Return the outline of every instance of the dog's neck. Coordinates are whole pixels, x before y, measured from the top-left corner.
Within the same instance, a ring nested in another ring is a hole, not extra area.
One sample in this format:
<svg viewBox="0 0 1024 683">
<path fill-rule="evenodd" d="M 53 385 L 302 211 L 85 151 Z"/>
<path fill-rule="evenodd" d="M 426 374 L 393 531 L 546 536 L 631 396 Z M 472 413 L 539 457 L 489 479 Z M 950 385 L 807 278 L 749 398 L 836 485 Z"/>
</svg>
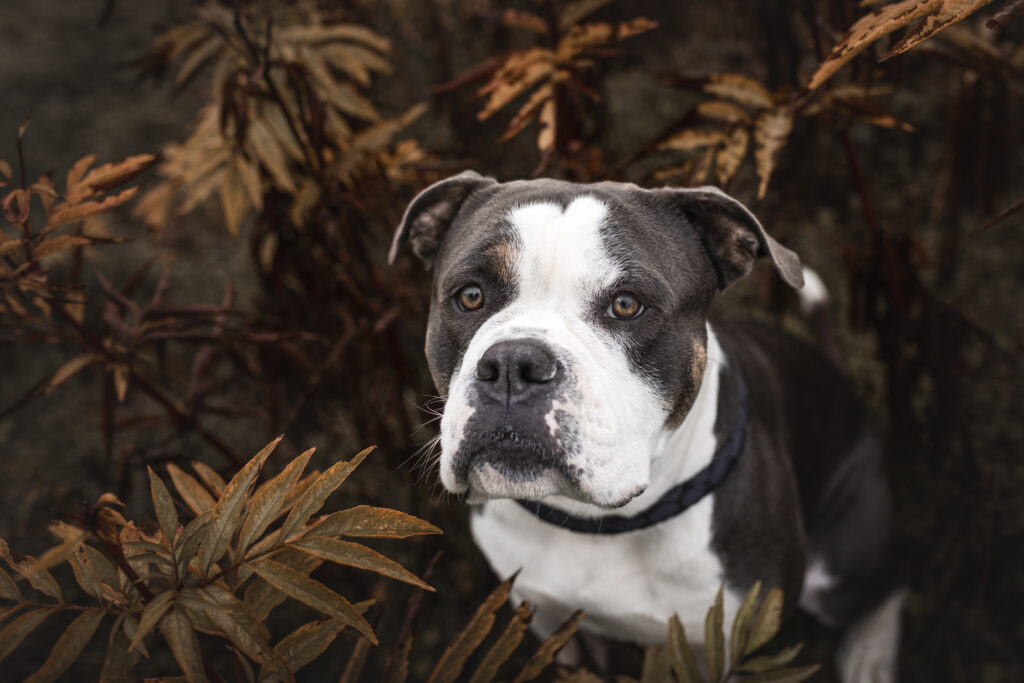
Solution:
<svg viewBox="0 0 1024 683">
<path fill-rule="evenodd" d="M 726 364 L 726 356 L 709 324 L 707 330 L 707 360 L 698 394 L 684 421 L 676 429 L 664 431 L 652 456 L 649 486 L 644 492 L 620 508 L 611 509 L 574 500 L 564 496 L 551 496 L 543 500 L 544 504 L 579 518 L 595 518 L 610 514 L 631 516 L 644 511 L 660 499 L 668 490 L 698 473 L 711 462 L 718 444 L 714 431 L 718 411 L 721 370 Z"/>
</svg>

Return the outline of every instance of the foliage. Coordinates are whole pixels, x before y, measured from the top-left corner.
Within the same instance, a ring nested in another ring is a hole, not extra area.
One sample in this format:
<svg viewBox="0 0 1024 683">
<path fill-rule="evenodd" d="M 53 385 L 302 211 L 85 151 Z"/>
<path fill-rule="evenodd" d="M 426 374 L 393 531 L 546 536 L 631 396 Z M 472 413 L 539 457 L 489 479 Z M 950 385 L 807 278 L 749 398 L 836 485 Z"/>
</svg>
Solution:
<svg viewBox="0 0 1024 683">
<path fill-rule="evenodd" d="M 788 87 L 772 92 L 760 82 L 740 74 L 714 73 L 703 79 L 684 79 L 680 81 L 716 98 L 700 102 L 688 116 L 701 121 L 705 125 L 685 128 L 654 144 L 655 150 L 694 153 L 684 163 L 661 168 L 653 172 L 653 179 L 660 182 L 681 180 L 685 185 L 698 185 L 710 182 L 712 168 L 715 182 L 724 188 L 729 186 L 747 155 L 752 138 L 756 173 L 759 179 L 758 197 L 763 199 L 780 153 L 789 138 L 796 118 L 833 115 L 845 120 L 860 120 L 877 125 L 911 131 L 913 127 L 886 114 L 871 98 L 889 91 L 887 87 L 848 85 L 831 90 L 822 97 L 805 96 L 794 99 Z"/>
<path fill-rule="evenodd" d="M 44 348 L 50 372 L 10 372 L 13 399 L 0 417 L 20 409 L 39 416 L 55 388 L 78 398 L 88 416 L 60 415 L 63 431 L 91 430 L 95 410 L 118 497 L 133 503 L 131 483 L 143 466 L 165 463 L 190 518 L 216 499 L 252 442 L 282 432 L 328 434 L 346 443 L 388 443 L 372 482 L 357 493 L 370 503 L 444 515 L 449 541 L 461 544 L 448 572 L 444 606 L 433 606 L 415 632 L 409 613 L 399 626 L 382 613 L 373 630 L 392 649 L 381 679 L 397 681 L 436 670 L 476 680 L 514 678 L 531 648 L 523 644 L 530 606 L 520 606 L 499 630 L 498 605 L 488 600 L 442 656 L 439 635 L 453 632 L 478 601 L 472 579 L 486 569 L 471 549 L 462 508 L 432 497 L 400 470 L 417 420 L 411 406 L 428 387 L 422 368 L 426 281 L 409 263 L 383 267 L 388 237 L 410 196 L 436 177 L 468 166 L 506 178 L 541 171 L 568 179 L 723 185 L 764 202 L 754 207 L 776 235 L 807 250 L 835 294 L 853 352 L 836 356 L 883 402 L 894 430 L 891 467 L 913 496 L 900 536 L 916 555 L 904 571 L 946 597 L 909 619 L 910 654 L 924 675 L 941 669 L 950 659 L 913 654 L 951 639 L 974 661 L 1017 653 L 977 624 L 980 604 L 990 619 L 1000 618 L 992 597 L 1019 589 L 992 560 L 1007 555 L 991 536 L 1020 527 L 1013 520 L 1017 331 L 990 330 L 979 309 L 1016 291 L 978 287 L 988 277 L 1016 282 L 1009 267 L 986 263 L 982 278 L 962 223 L 1012 240 L 1011 218 L 1024 208 L 1018 185 L 1009 198 L 1023 58 L 1020 0 L 984 1 L 813 2 L 786 10 L 759 4 L 662 6 L 648 19 L 611 0 L 210 2 L 167 29 L 139 66 L 199 98 L 191 130 L 159 151 L 95 168 L 91 159 L 74 164 L 63 185 L 48 173 L 33 184 L 21 159 L 0 163 L 0 350 Z M 137 269 L 119 258 L 128 230 L 112 230 L 122 209 L 133 207 L 155 239 L 136 244 L 155 252 L 156 240 L 235 239 L 263 287 L 255 297 L 229 286 L 214 299 L 186 300 L 174 282 L 197 266 L 183 261 L 173 275 L 155 259 Z M 54 598 L 4 613 L 11 630 L 0 654 L 8 653 L 21 629 L 64 611 L 64 618 L 82 615 L 56 647 L 52 671 L 75 651 L 69 645 L 100 628 L 114 585 L 100 581 L 103 606 L 54 609 Z M 687 667 L 680 623 L 668 647 L 647 652 L 642 680 L 664 680 L 675 662 Z M 208 623 L 199 643 L 215 668 L 240 650 L 238 669 L 259 661 Z M 118 547 L 168 537 L 140 522 L 140 540 L 121 540 L 120 507 L 104 499 L 81 519 L 104 519 Z M 706 654 L 722 677 L 761 674 L 739 669 L 712 616 Z M 709 48 L 686 19 L 727 16 L 738 37 Z M 372 675 L 371 640 L 362 636 L 348 661 L 345 681 Z M 337 634 L 333 617 L 307 624 L 289 644 L 317 646 Z M 124 625 L 114 642 L 133 661 L 141 648 L 189 647 L 189 638 L 161 642 L 154 629 L 130 651 Z M 766 280 L 753 279 L 757 312 L 781 315 L 783 300 Z M 648 91 L 622 80 L 662 82 L 686 92 Z M 89 525 L 75 520 L 54 528 L 66 542 Z M 82 546 L 112 561 L 98 530 Z M 595 680 L 587 670 L 542 674 L 577 681 Z M 62 462 L 44 440 L 23 447 Z M 142 599 L 117 575 L 122 598 Z M 253 572 L 237 598 L 265 580 Z M 738 649 L 745 664 L 770 656 Z M 664 123 L 648 109 L 679 119 L 653 135 Z M 16 569 L 11 576 L 18 593 L 29 593 Z M 990 414 L 1009 414 L 1004 429 Z M 181 218 L 211 222 L 200 230 Z"/>
<path fill-rule="evenodd" d="M 656 28 L 657 23 L 642 17 L 614 24 L 599 22 L 581 23 L 586 17 L 612 0 L 576 0 L 559 9 L 553 1 L 544 2 L 544 16 L 531 12 L 508 9 L 502 13 L 501 20 L 505 26 L 529 31 L 552 46 L 516 50 L 472 68 L 441 89 L 449 89 L 486 76 L 487 80 L 476 92 L 476 97 L 487 99 L 476 117 L 482 122 L 524 96 L 529 95 L 510 121 L 499 141 L 505 141 L 519 134 L 535 119 L 539 123 L 536 144 L 541 161 L 533 175 L 538 175 L 546 169 L 557 149 L 563 158 L 573 156 L 579 133 L 574 111 L 579 104 L 569 100 L 572 94 L 597 102 L 601 96 L 581 79 L 585 72 L 595 67 L 597 58 L 616 54 L 606 44 L 624 40 Z"/>
<path fill-rule="evenodd" d="M 414 140 L 392 147 L 392 138 L 425 111 L 417 104 L 395 118 L 386 119 L 360 91 L 370 85 L 373 73 L 390 73 L 390 41 L 362 25 L 339 22 L 326 23 L 323 14 L 312 4 L 258 3 L 243 12 L 212 3 L 196 8 L 196 18 L 159 34 L 153 52 L 141 61 L 156 69 L 178 64 L 174 84 L 183 88 L 208 64 L 212 74 L 212 98 L 198 113 L 191 135 L 182 145 L 168 145 L 158 172 L 166 179 L 147 192 L 136 208 L 138 215 L 153 228 L 163 229 L 174 216 L 184 215 L 215 193 L 219 197 L 225 228 L 236 237 L 245 218 L 263 208 L 265 195 L 274 190 L 288 197 L 292 225 L 299 228 L 322 195 L 338 183 L 351 189 L 365 173 L 382 170 L 385 175 L 401 179 L 407 166 L 426 159 Z"/>
<path fill-rule="evenodd" d="M 352 628 L 374 644 L 378 640 L 363 614 L 374 600 L 352 603 L 309 575 L 325 561 L 366 570 L 428 590 L 434 590 L 394 561 L 348 538 L 400 538 L 441 532 L 437 528 L 417 518 L 392 510 L 363 506 L 317 516 L 323 504 L 373 449 L 362 450 L 352 460 L 338 462 L 322 473 L 314 471 L 302 476 L 314 450 L 303 452 L 274 477 L 256 487 L 262 469 L 281 437 L 256 454 L 227 484 L 207 466 L 194 463 L 195 477 L 172 465 L 167 469 L 181 501 L 177 501 L 153 469 L 148 470 L 156 522 L 137 525 L 117 511 L 124 504 L 108 493 L 80 515 L 50 527 L 62 542 L 37 558 L 16 555 L 0 540 L 0 554 L 15 574 L 0 569 L 0 597 L 11 604 L 3 609 L 2 620 L 12 619 L 0 632 L 0 659 L 6 656 L 50 615 L 66 610 L 78 614 L 55 644 L 48 659 L 30 681 L 55 680 L 79 656 L 106 617 L 112 617 L 101 681 L 128 681 L 140 657 L 146 657 L 157 633 L 173 654 L 186 680 L 193 682 L 219 678 L 203 651 L 204 641 L 229 648 L 247 681 L 293 681 L 295 672 L 321 655 L 343 629 Z M 321 613 L 272 645 L 266 623 L 272 611 L 290 597 Z M 93 599 L 85 605 L 66 601 L 50 569 L 68 563 L 80 590 Z M 25 594 L 18 584 L 24 580 L 47 599 L 41 600 Z"/>
<path fill-rule="evenodd" d="M 686 638 L 685 629 L 677 616 L 670 619 L 667 643 L 664 649 L 654 646 L 647 651 L 644 666 L 645 681 L 650 670 L 668 670 L 669 664 L 679 683 L 713 683 L 734 680 L 740 675 L 744 681 L 757 682 L 798 683 L 812 676 L 820 667 L 816 665 L 799 667 L 787 667 L 801 651 L 802 643 L 788 647 L 773 655 L 758 654 L 766 644 L 775 637 L 781 626 L 783 606 L 783 595 L 781 589 L 771 589 L 761 602 L 761 582 L 756 582 L 745 597 L 734 618 L 726 657 L 726 638 L 723 626 L 724 611 L 722 587 L 718 591 L 715 601 L 707 613 L 705 623 L 704 652 L 707 673 L 706 677 L 697 665 L 697 660 Z"/>
<path fill-rule="evenodd" d="M 224 357 L 234 359 L 241 374 L 258 374 L 258 350 L 271 345 L 292 348 L 296 340 L 311 340 L 310 335 L 288 331 L 278 332 L 245 323 L 242 313 L 233 307 L 233 288 L 227 287 L 219 304 L 169 304 L 170 270 L 165 270 L 146 299 L 139 301 L 152 262 L 147 262 L 119 288 L 110 283 L 99 269 L 88 269 L 84 251 L 89 247 L 124 243 L 101 222 L 104 214 L 136 197 L 139 186 L 123 187 L 157 163 L 156 155 L 142 154 L 92 168 L 95 156 L 82 157 L 67 173 L 63 194 L 57 191 L 53 179 L 46 174 L 30 185 L 21 173 L 20 187 L 12 181 L 10 164 L 0 159 L 0 197 L 11 234 L 0 231 L 0 329 L 9 335 L 3 343 L 41 343 L 78 349 L 76 353 L 0 412 L 0 417 L 21 409 L 94 366 L 104 369 L 97 391 L 106 457 L 113 458 L 116 433 L 139 428 L 150 433 L 161 425 L 174 433 L 193 433 L 236 467 L 243 462 L 230 446 L 203 423 L 205 417 L 252 417 L 254 411 L 236 409 L 216 397 L 228 389 L 210 378 L 210 366 Z M 42 208 L 43 228 L 33 229 L 33 197 Z M 193 351 L 178 359 L 168 351 L 171 343 Z M 189 368 L 183 382 L 172 371 L 179 360 Z M 19 166 L 24 169 L 22 140 L 27 124 L 19 131 Z M 130 400 L 132 390 L 144 398 L 145 409 Z M 89 277 L 94 277 L 99 289 L 86 287 Z M 126 453 L 127 459 L 143 455 L 133 450 Z"/>
</svg>

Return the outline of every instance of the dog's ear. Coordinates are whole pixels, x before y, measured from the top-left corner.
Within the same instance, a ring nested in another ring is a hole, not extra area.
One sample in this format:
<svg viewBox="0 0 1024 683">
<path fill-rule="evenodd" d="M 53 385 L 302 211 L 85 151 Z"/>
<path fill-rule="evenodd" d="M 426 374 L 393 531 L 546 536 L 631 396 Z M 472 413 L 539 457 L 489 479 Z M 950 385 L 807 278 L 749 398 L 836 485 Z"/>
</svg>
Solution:
<svg viewBox="0 0 1024 683">
<path fill-rule="evenodd" d="M 718 274 L 719 288 L 723 290 L 733 282 L 749 273 L 756 259 L 765 256 L 770 258 L 777 272 L 786 283 L 797 289 L 803 287 L 803 275 L 800 260 L 796 253 L 782 246 L 766 233 L 759 221 L 745 206 L 716 187 L 707 186 L 691 189 L 666 189 L 658 191 L 670 194 L 673 202 L 697 230 Z"/>
<path fill-rule="evenodd" d="M 407 209 L 395 233 L 388 257 L 388 263 L 393 264 L 404 244 L 409 241 L 414 252 L 430 269 L 449 226 L 468 197 L 474 192 L 486 186 L 496 184 L 496 179 L 484 177 L 474 171 L 465 171 L 455 176 L 435 183 L 416 196 Z"/>
</svg>

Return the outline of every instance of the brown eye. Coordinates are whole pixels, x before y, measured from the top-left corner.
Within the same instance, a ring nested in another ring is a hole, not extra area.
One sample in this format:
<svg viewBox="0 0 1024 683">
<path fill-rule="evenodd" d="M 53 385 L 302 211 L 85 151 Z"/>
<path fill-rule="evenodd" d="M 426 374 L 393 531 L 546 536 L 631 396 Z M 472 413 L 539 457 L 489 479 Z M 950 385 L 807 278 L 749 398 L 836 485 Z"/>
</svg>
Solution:
<svg viewBox="0 0 1024 683">
<path fill-rule="evenodd" d="M 605 313 L 605 316 L 617 319 L 630 319 L 638 317 L 645 309 L 643 305 L 636 297 L 624 293 L 620 293 L 615 296 Z"/>
<path fill-rule="evenodd" d="M 483 306 L 484 298 L 482 291 L 479 286 L 473 285 L 468 285 L 460 290 L 456 297 L 459 307 L 464 311 L 474 311 L 479 309 Z"/>
</svg>

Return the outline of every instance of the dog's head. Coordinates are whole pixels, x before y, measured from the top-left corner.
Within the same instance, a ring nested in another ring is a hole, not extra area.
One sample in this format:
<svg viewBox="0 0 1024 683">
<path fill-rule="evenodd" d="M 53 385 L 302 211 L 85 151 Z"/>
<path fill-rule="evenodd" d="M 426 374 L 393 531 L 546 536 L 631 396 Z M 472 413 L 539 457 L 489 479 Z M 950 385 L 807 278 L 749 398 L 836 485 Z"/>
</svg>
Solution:
<svg viewBox="0 0 1024 683">
<path fill-rule="evenodd" d="M 700 387 L 706 363 L 706 312 L 714 293 L 750 271 L 757 257 L 768 256 L 786 283 L 798 288 L 803 280 L 797 256 L 774 241 L 745 207 L 715 188 L 648 190 L 620 182 L 583 185 L 547 180 L 501 183 L 468 171 L 429 187 L 411 203 L 396 233 L 390 258 L 407 242 L 434 273 L 425 349 L 431 372 L 446 403 L 441 422 L 441 479 L 448 491 L 470 494 L 470 499 L 497 498 L 539 499 L 557 494 L 600 506 L 621 506 L 644 491 L 664 437 L 684 419 Z"/>
</svg>

